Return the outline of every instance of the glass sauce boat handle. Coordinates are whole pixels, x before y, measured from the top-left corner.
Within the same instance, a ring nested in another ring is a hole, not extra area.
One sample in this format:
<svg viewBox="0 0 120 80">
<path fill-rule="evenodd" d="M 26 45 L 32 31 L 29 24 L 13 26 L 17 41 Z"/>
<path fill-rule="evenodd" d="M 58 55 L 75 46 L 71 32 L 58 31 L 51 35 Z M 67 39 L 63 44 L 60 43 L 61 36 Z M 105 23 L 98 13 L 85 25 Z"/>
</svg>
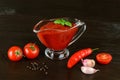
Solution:
<svg viewBox="0 0 120 80">
<path fill-rule="evenodd" d="M 39 21 L 35 26 L 34 25 L 33 32 L 37 33 L 40 32 L 40 24 L 44 22 L 44 20 Z"/>
<path fill-rule="evenodd" d="M 68 46 L 72 44 L 82 36 L 82 35 L 86 30 L 86 24 L 85 23 L 80 21 L 79 19 L 76 23 L 76 26 L 75 27 L 81 28 L 76 34 L 73 38 L 72 40 L 68 45 Z"/>
</svg>

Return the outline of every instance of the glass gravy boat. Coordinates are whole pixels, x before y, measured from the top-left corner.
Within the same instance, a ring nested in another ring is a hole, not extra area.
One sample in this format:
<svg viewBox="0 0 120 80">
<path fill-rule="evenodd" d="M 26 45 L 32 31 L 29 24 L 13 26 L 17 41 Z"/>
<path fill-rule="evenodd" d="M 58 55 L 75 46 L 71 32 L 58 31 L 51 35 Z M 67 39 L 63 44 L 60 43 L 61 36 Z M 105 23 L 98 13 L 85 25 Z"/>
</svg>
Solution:
<svg viewBox="0 0 120 80">
<path fill-rule="evenodd" d="M 67 47 L 72 44 L 77 40 L 79 39 L 81 35 L 85 32 L 86 28 L 86 27 L 85 23 L 80 21 L 81 20 L 74 18 L 76 19 L 72 18 L 66 18 L 66 17 L 64 18 L 68 20 L 73 23 L 74 23 L 74 26 L 70 27 L 72 28 L 63 29 L 57 26 L 54 26 L 55 25 L 52 23 L 50 24 L 49 22 L 54 22 L 52 21 L 57 20 L 55 19 L 57 18 L 53 19 L 42 20 L 35 25 L 33 29 L 33 33 L 34 31 L 37 35 L 37 36 L 41 43 L 47 47 L 45 50 L 45 55 L 49 58 L 55 60 L 53 59 L 58 60 L 62 60 L 68 57 L 69 55 L 69 49 L 68 51 Z M 49 23 L 49 26 L 46 27 L 45 25 L 47 24 L 48 25 Z M 59 19 L 58 17 L 57 19 Z M 54 27 L 53 29 L 53 25 Z"/>
</svg>

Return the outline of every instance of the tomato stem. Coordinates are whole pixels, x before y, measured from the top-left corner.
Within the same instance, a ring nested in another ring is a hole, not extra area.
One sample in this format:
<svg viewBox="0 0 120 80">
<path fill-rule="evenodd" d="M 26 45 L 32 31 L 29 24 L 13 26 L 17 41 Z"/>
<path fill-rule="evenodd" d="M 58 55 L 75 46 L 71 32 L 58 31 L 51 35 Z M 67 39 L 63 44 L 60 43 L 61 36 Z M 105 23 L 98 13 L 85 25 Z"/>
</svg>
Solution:
<svg viewBox="0 0 120 80">
<path fill-rule="evenodd" d="M 31 44 L 30 48 L 34 51 L 35 49 L 34 45 L 36 44 Z"/>
<path fill-rule="evenodd" d="M 92 51 L 95 51 L 99 49 L 100 48 L 96 48 L 92 49 Z"/>
<path fill-rule="evenodd" d="M 35 50 L 34 46 L 29 47 L 34 51 Z"/>
<path fill-rule="evenodd" d="M 20 53 L 19 49 L 18 51 L 17 49 L 15 52 L 16 55 L 19 55 Z"/>
</svg>

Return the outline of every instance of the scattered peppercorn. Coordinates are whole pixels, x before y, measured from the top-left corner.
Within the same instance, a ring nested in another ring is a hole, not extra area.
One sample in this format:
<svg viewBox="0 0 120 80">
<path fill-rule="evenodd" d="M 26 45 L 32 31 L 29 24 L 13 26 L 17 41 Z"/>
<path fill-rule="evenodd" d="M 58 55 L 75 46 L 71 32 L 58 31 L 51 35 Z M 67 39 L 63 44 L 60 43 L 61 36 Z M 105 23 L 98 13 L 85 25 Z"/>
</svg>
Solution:
<svg viewBox="0 0 120 80">
<path fill-rule="evenodd" d="M 44 63 L 40 64 L 36 62 L 31 62 L 30 65 L 27 65 L 26 68 L 30 70 L 36 71 L 40 71 L 45 73 L 45 75 L 48 75 L 48 71 L 46 70 L 48 70 L 48 66 L 43 62 Z"/>
</svg>

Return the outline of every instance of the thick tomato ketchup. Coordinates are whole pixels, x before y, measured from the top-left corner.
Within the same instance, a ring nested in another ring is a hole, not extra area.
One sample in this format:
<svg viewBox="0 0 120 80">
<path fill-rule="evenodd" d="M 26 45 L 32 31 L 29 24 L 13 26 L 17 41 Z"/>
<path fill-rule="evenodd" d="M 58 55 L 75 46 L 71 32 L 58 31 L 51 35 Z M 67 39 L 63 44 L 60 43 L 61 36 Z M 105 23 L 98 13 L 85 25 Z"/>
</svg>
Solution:
<svg viewBox="0 0 120 80">
<path fill-rule="evenodd" d="M 54 50 L 62 50 L 66 48 L 71 41 L 73 37 L 76 33 L 78 29 L 77 28 L 67 27 L 69 26 L 65 26 L 58 24 L 53 23 L 55 22 L 48 22 L 48 23 L 44 25 L 40 28 L 40 32 L 37 33 L 37 35 L 40 41 L 47 47 Z"/>
</svg>

